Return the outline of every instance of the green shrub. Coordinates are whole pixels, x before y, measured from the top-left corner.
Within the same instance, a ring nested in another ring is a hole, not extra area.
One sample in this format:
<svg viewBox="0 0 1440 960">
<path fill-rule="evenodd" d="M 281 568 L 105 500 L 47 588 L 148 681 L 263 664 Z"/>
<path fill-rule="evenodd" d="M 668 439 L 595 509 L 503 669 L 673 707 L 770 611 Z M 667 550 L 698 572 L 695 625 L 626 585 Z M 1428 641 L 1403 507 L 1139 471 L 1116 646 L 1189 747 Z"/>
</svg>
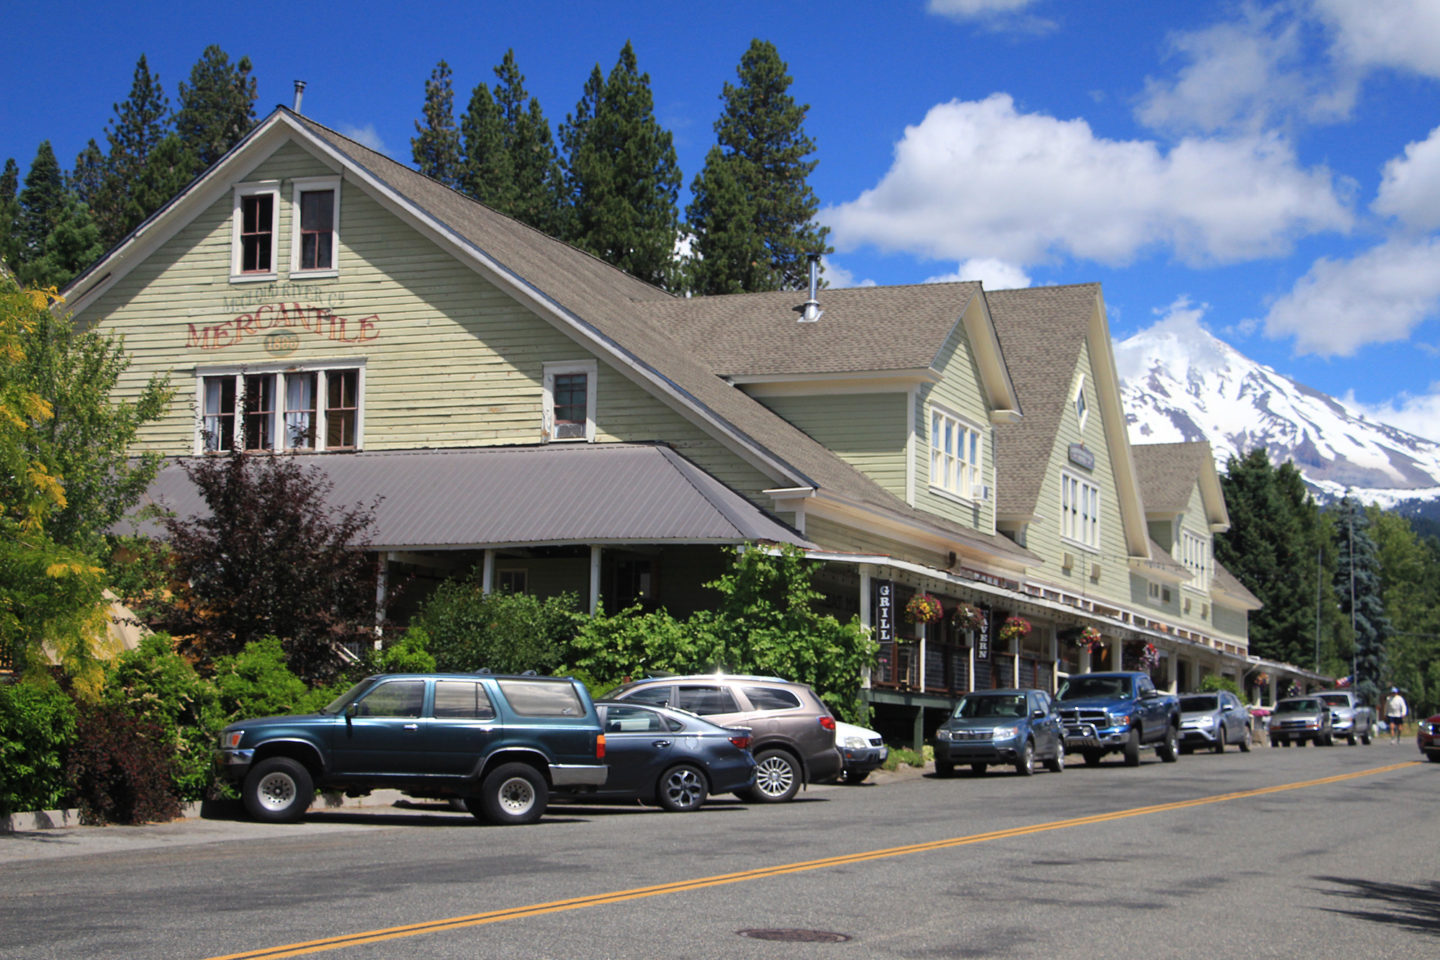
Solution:
<svg viewBox="0 0 1440 960">
<path fill-rule="evenodd" d="M 79 709 L 75 743 L 68 755 L 67 778 L 79 803 L 82 824 L 129 824 L 164 821 L 178 817 L 181 807 L 174 791 L 175 769 L 173 750 L 166 731 L 160 723 L 138 718 L 126 705 L 115 703 L 83 704 Z"/>
<path fill-rule="evenodd" d="M 542 674 L 554 672 L 564 662 L 572 638 L 581 620 L 576 597 L 570 593 L 542 600 L 532 595 L 503 592 L 484 593 L 478 580 L 473 575 L 468 580 L 443 582 L 421 607 L 412 623 L 429 637 L 429 650 L 439 671 L 469 671 L 485 668 L 497 673 L 517 673 L 532 669 Z"/>
<path fill-rule="evenodd" d="M 678 621 L 665 610 L 646 612 L 636 605 L 611 615 L 598 614 L 583 621 L 571 642 L 571 661 L 562 671 L 585 679 L 593 692 L 604 693 L 628 679 L 643 677 L 658 671 L 677 673 L 707 672 L 726 665 L 721 657 L 721 646 L 712 632 L 698 629 L 692 621 Z"/>
<path fill-rule="evenodd" d="M 74 740 L 76 732 L 76 708 L 71 698 L 52 682 L 0 683 L 0 816 L 26 811 L 54 809 L 60 805 L 66 792 L 65 757 Z"/>
<path fill-rule="evenodd" d="M 1244 694 L 1236 682 L 1232 679 L 1211 673 L 1203 678 L 1199 687 L 1200 692 L 1212 692 L 1227 691 L 1244 700 Z"/>
<path fill-rule="evenodd" d="M 374 672 L 393 673 L 422 673 L 433 672 L 437 669 L 436 658 L 429 652 L 430 638 L 424 628 L 417 625 L 411 627 L 397 639 L 374 653 L 370 660 L 370 665 Z"/>
<path fill-rule="evenodd" d="M 288 669 L 281 641 L 273 636 L 248 643 L 237 655 L 221 657 L 215 660 L 213 682 L 218 693 L 220 709 L 227 722 L 242 719 L 307 712 L 312 696 L 305 683 Z"/>
<path fill-rule="evenodd" d="M 933 759 L 933 747 L 926 745 L 919 751 L 901 747 L 891 747 L 886 760 L 882 766 L 886 771 L 893 771 L 903 764 L 914 767 L 923 767 Z"/>
<path fill-rule="evenodd" d="M 128 708 L 133 715 L 142 716 L 159 728 L 162 741 L 173 753 L 174 790 L 179 800 L 201 800 L 209 796 L 214 782 L 213 746 L 224 719 L 214 685 L 198 675 L 189 662 L 177 653 L 170 636 L 155 633 L 143 639 L 139 647 L 122 654 L 108 669 L 101 701 L 111 705 Z"/>
</svg>

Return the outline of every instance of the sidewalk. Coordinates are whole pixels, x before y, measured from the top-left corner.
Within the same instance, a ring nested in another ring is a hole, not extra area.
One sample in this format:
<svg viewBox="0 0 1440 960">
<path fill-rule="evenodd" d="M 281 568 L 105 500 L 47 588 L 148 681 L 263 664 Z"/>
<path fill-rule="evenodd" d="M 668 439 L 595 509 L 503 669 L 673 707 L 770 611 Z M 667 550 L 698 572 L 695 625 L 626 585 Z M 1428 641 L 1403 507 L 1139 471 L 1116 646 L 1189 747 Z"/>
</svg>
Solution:
<svg viewBox="0 0 1440 960">
<path fill-rule="evenodd" d="M 16 813 L 0 817 L 0 834 L 61 829 L 82 826 L 78 808 L 62 809 Z M 377 790 L 364 797 L 352 798 L 337 793 L 317 794 L 311 811 L 346 810 L 394 806 L 426 801 L 415 801 L 396 790 Z M 219 800 L 190 802 L 182 805 L 178 820 L 191 819 L 237 819 L 244 816 L 240 800 Z"/>
</svg>

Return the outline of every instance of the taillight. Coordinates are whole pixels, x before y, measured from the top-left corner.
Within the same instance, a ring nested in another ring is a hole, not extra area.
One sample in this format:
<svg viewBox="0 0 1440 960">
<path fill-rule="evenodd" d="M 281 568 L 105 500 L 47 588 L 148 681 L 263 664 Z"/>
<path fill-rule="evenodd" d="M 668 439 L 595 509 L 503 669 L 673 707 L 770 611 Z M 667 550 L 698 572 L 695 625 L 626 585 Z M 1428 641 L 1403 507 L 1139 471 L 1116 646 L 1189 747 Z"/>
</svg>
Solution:
<svg viewBox="0 0 1440 960">
<path fill-rule="evenodd" d="M 737 749 L 744 750 L 748 750 L 752 741 L 752 737 L 741 735 L 731 737 L 730 741 Z"/>
<path fill-rule="evenodd" d="M 603 732 L 597 735 L 596 744 L 596 759 L 604 759 L 606 754 L 606 748 L 605 735 Z"/>
<path fill-rule="evenodd" d="M 835 719 L 827 715 L 819 718 L 819 722 L 823 729 L 834 731 L 836 727 Z"/>
</svg>

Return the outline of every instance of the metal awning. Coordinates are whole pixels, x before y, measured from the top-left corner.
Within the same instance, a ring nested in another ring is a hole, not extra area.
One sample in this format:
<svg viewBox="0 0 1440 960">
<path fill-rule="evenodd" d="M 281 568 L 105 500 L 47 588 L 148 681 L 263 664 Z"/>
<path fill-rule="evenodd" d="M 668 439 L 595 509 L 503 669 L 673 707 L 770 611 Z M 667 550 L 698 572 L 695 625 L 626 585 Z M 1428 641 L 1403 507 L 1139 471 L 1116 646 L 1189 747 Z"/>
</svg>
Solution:
<svg viewBox="0 0 1440 960">
<path fill-rule="evenodd" d="M 359 452 L 348 454 L 292 455 L 298 465 L 317 468 L 334 484 L 327 499 L 336 508 L 380 500 L 369 536 L 371 550 L 448 550 L 560 545 L 741 543 L 748 542 L 788 543 L 812 549 L 814 544 L 667 446 L 648 444 L 555 444 L 537 446 Z M 178 460 L 167 463 L 148 489 L 146 499 L 183 517 L 208 515 L 208 509 Z M 153 535 L 163 533 L 157 522 L 132 523 L 129 529 Z"/>
</svg>

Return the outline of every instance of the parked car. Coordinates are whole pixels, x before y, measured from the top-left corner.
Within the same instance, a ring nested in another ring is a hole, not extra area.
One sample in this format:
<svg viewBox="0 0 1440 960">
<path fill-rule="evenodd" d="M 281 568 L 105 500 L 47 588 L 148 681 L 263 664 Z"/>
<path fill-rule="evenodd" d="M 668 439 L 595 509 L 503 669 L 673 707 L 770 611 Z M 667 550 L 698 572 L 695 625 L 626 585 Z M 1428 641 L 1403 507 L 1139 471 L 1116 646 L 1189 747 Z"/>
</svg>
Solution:
<svg viewBox="0 0 1440 960">
<path fill-rule="evenodd" d="M 1376 714 L 1374 709 L 1360 702 L 1358 697 L 1351 689 L 1350 690 L 1322 691 L 1317 694 L 1331 709 L 1332 718 L 1332 733 L 1334 737 L 1344 737 L 1350 746 L 1355 746 L 1357 738 L 1363 744 L 1368 745 L 1378 725 Z"/>
<path fill-rule="evenodd" d="M 1122 752 L 1126 766 L 1138 766 L 1142 747 L 1153 746 L 1163 762 L 1175 762 L 1179 755 L 1180 708 L 1177 697 L 1158 691 L 1147 673 L 1135 671 L 1075 674 L 1062 683 L 1057 693 L 1055 707 L 1061 716 L 1067 751 L 1081 753 L 1087 764 L 1098 764 L 1106 753 Z"/>
<path fill-rule="evenodd" d="M 1440 763 L 1440 713 L 1418 722 L 1417 737 L 1417 746 L 1422 753 L 1429 761 Z"/>
<path fill-rule="evenodd" d="M 1186 694 L 1180 697 L 1181 719 L 1181 753 L 1188 753 L 1199 747 L 1207 747 L 1217 753 L 1223 752 L 1228 743 L 1236 743 L 1242 752 L 1249 752 L 1252 744 L 1252 731 L 1249 713 L 1239 699 L 1229 691 Z"/>
<path fill-rule="evenodd" d="M 1284 698 L 1277 702 L 1270 717 L 1269 732 L 1271 746 L 1289 746 L 1292 742 L 1303 747 L 1307 742 L 1319 745 L 1329 745 L 1333 743 L 1331 712 L 1329 706 L 1318 695 Z"/>
<path fill-rule="evenodd" d="M 552 789 L 594 789 L 607 781 L 606 744 L 597 713 L 583 684 L 569 678 L 459 674 L 395 674 L 366 677 L 316 714 L 250 719 L 231 724 L 221 732 L 216 758 L 221 775 L 239 785 L 247 811 L 258 820 L 273 821 L 299 820 L 311 803 L 315 790 L 342 790 L 359 795 L 377 788 L 394 788 L 419 797 L 442 799 L 462 798 L 473 815 L 500 824 L 530 823 L 542 816 Z"/>
<path fill-rule="evenodd" d="M 603 699 L 668 706 L 701 716 L 723 726 L 742 726 L 751 729 L 751 750 L 758 766 L 755 786 L 737 791 L 742 798 L 754 802 L 781 802 L 791 800 L 803 784 L 831 782 L 842 773 L 842 760 L 835 741 L 836 722 L 829 710 L 809 686 L 775 677 L 715 674 L 707 675 L 652 677 L 627 683 L 607 693 Z"/>
<path fill-rule="evenodd" d="M 580 798 L 604 800 L 633 800 L 657 804 L 668 811 L 685 812 L 699 809 L 710 795 L 735 792 L 754 786 L 756 763 L 750 751 L 750 730 L 720 726 L 693 714 L 652 705 L 600 700 L 595 704 L 605 735 L 608 775 L 603 785 L 577 794 Z"/>
<path fill-rule="evenodd" d="M 888 757 L 888 748 L 877 731 L 836 720 L 836 743 L 842 757 L 842 781 L 848 784 L 857 784 L 864 781 L 872 771 L 881 766 Z"/>
<path fill-rule="evenodd" d="M 936 733 L 935 766 L 937 777 L 951 777 L 957 764 L 968 763 L 974 773 L 981 774 L 992 764 L 1013 764 L 1018 774 L 1028 776 L 1033 773 L 1036 760 L 1041 760 L 1052 772 L 1062 772 L 1065 764 L 1064 732 L 1048 694 L 1038 689 L 1007 689 L 967 693 Z"/>
</svg>

